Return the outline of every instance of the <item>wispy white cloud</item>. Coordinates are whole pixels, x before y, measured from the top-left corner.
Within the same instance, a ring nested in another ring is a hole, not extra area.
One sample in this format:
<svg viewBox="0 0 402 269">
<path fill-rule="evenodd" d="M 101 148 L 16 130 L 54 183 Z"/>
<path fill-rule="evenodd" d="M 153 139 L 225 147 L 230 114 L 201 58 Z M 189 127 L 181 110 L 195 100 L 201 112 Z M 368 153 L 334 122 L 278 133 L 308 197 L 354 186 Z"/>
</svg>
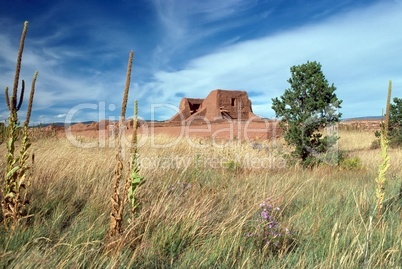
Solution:
<svg viewBox="0 0 402 269">
<path fill-rule="evenodd" d="M 199 35 L 200 30 L 204 29 L 212 23 L 225 20 L 229 17 L 236 15 L 238 16 L 238 20 L 243 20 L 239 18 L 240 13 L 254 5 L 255 1 L 233 0 L 228 0 L 224 1 L 220 0 L 191 1 L 183 0 L 152 0 L 159 18 L 165 30 L 167 35 L 174 39 L 178 40 L 183 37 L 188 37 L 194 34 L 194 32 Z M 227 22 L 230 23 L 235 25 L 235 21 Z"/>
<path fill-rule="evenodd" d="M 123 53 L 113 53 L 109 50 L 114 47 L 114 43 L 109 44 L 101 44 L 94 50 L 90 47 L 80 48 L 74 47 L 52 42 L 61 36 L 59 35 L 42 39 L 29 38 L 31 31 L 29 26 L 23 57 L 20 79 L 24 79 L 26 83 L 26 89 L 30 89 L 33 73 L 38 69 L 39 73 L 37 81 L 32 122 L 44 121 L 44 113 L 52 115 L 65 114 L 73 107 L 78 104 L 88 102 L 97 103 L 102 101 L 116 104 L 120 101 L 125 81 L 125 71 L 128 53 L 116 61 Z M 0 61 L 0 88 L 12 87 L 13 83 L 19 38 L 18 34 L 0 34 L 0 44 L 1 48 Z M 0 113 L 1 121 L 7 117 L 7 113 L 2 106 Z M 83 120 L 93 119 L 97 120 L 96 114 L 87 114 L 88 118 L 82 115 Z M 4 95 L 0 94 L 0 103 L 4 99 Z M 99 53 L 99 49 L 103 49 L 105 53 Z M 48 116 L 47 119 L 51 120 L 53 116 Z M 25 115 L 22 110 L 20 115 Z M 21 23 L 19 31 L 23 27 Z M 38 118 L 41 113 L 42 117 Z"/>
<path fill-rule="evenodd" d="M 102 15 L 109 15 L 108 11 L 87 15 L 85 10 L 66 0 L 50 6 L 46 12 L 37 12 L 29 27 L 23 59 L 21 79 L 25 79 L 28 87 L 35 70 L 39 70 L 34 108 L 33 122 L 53 121 L 56 115 L 67 114 L 70 109 L 81 103 L 98 103 L 103 101 L 119 106 L 124 86 L 128 53 L 131 48 L 137 52 L 134 61 L 130 100 L 140 98 L 140 114 L 148 118 L 151 103 L 169 103 L 178 106 L 181 96 L 205 97 L 214 88 L 247 90 L 256 93 L 251 96 L 255 112 L 262 116 L 274 117 L 274 113 L 270 108 L 271 98 L 281 95 L 288 86 L 289 68 L 294 65 L 314 60 L 320 61 L 328 80 L 337 86 L 339 98 L 344 99 L 342 111 L 346 117 L 380 114 L 389 78 L 394 80 L 394 96 L 401 96 L 402 82 L 398 73 L 402 68 L 402 60 L 399 54 L 402 38 L 398 33 L 397 26 L 402 24 L 402 2 L 394 0 L 381 1 L 374 6 L 352 10 L 346 13 L 342 5 L 349 6 L 350 0 L 343 0 L 326 8 L 319 7 L 320 12 L 314 17 L 308 18 L 297 27 L 283 26 L 275 27 L 263 21 L 271 16 L 289 16 L 284 10 L 279 8 L 281 1 L 219 0 L 193 1 L 183 0 L 151 0 L 152 7 L 156 14 L 147 14 L 147 20 L 137 21 L 136 17 L 105 19 Z M 0 16 L 0 26 L 5 30 L 0 33 L 0 89 L 12 86 L 20 32 L 22 24 Z M 98 120 L 96 111 L 90 111 L 75 114 L 75 120 Z M 159 113 L 158 119 L 168 118 L 176 112 L 168 109 Z M 7 115 L 5 108 L 0 107 L 0 120 L 4 120 Z M 74 19 L 60 19 L 65 12 L 69 12 Z M 246 33 L 256 31 L 255 26 L 262 29 L 255 35 Z M 0 103 L 5 97 L 0 93 Z M 264 9 L 258 6 L 264 1 Z M 343 9 L 343 13 L 332 12 Z M 337 14 L 324 20 L 330 14 Z M 275 28 L 272 32 L 265 29 Z"/>
<path fill-rule="evenodd" d="M 154 53 L 155 66 L 167 68 L 174 57 L 180 56 L 186 50 L 185 54 L 189 56 L 196 51 L 188 50 L 192 45 L 197 44 L 198 47 L 202 46 L 204 42 L 196 43 L 208 39 L 212 42 L 211 37 L 219 33 L 235 28 L 244 24 L 244 22 L 249 19 L 242 14 L 255 5 L 256 1 L 240 0 L 212 0 L 198 1 L 176 0 L 151 0 L 154 6 L 161 26 L 160 41 Z M 238 40 L 231 37 L 226 43 Z"/>
<path fill-rule="evenodd" d="M 335 84 L 339 98 L 344 99 L 343 108 L 344 116 L 349 117 L 371 115 L 379 115 L 383 106 L 383 101 L 389 78 L 394 80 L 394 96 L 401 96 L 402 80 L 397 72 L 402 69 L 402 59 L 398 52 L 402 46 L 402 37 L 396 30 L 398 25 L 402 25 L 402 6 L 400 2 L 382 2 L 372 6 L 355 10 L 334 16 L 326 20 L 292 29 L 262 38 L 238 43 L 213 52 L 208 55 L 192 59 L 179 71 L 168 72 L 162 70 L 154 73 L 155 80 L 152 84 L 152 88 L 158 93 L 158 99 L 178 104 L 179 98 L 174 95 L 179 91 L 187 96 L 204 97 L 211 90 L 216 88 L 233 89 L 241 89 L 258 92 L 263 95 L 251 101 L 256 104 L 255 111 L 259 115 L 273 117 L 274 113 L 270 108 L 271 98 L 281 95 L 288 86 L 286 81 L 290 77 L 289 68 L 293 65 L 301 64 L 309 60 L 320 62 L 329 82 Z"/>
</svg>

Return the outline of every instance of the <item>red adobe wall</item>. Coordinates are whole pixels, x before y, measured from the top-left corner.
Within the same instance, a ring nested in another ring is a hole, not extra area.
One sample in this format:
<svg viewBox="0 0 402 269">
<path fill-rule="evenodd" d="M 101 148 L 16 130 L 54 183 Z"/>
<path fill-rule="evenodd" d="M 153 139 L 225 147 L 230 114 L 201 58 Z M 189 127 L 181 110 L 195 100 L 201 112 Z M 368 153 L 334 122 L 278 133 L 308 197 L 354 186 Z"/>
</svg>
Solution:
<svg viewBox="0 0 402 269">
<path fill-rule="evenodd" d="M 256 116 L 252 111 L 252 106 L 246 91 L 237 91 L 216 89 L 210 92 L 210 93 L 205 99 L 183 98 L 180 103 L 180 112 L 171 118 L 168 122 L 175 122 L 192 121 L 198 118 L 206 119 L 212 122 L 221 119 L 235 119 L 246 120 Z"/>
<path fill-rule="evenodd" d="M 180 103 L 179 108 L 179 112 L 175 115 L 168 121 L 173 122 L 180 122 L 184 121 L 189 118 L 192 114 L 196 113 L 196 111 L 194 111 L 194 107 L 198 107 L 200 108 L 204 99 L 190 98 L 183 98 Z"/>
</svg>

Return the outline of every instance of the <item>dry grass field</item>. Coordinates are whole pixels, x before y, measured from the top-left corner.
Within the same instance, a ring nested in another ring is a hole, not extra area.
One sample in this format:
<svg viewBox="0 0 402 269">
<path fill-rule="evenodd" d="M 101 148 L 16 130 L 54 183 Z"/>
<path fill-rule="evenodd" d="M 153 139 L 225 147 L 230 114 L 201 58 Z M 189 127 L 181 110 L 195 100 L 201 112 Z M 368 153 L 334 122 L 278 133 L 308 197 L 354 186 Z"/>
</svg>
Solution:
<svg viewBox="0 0 402 269">
<path fill-rule="evenodd" d="M 143 140 L 139 152 L 140 173 L 146 181 L 137 191 L 138 208 L 134 216 L 127 209 L 124 235 L 112 244 L 104 240 L 108 234 L 113 172 L 116 152 L 113 146 L 79 148 L 62 138 L 41 139 L 33 143 L 31 150 L 36 155 L 30 191 L 30 217 L 12 232 L 0 227 L 0 268 L 364 268 L 400 268 L 402 261 L 402 218 L 400 189 L 402 182 L 402 149 L 390 149 L 391 167 L 387 171 L 386 206 L 380 225 L 375 218 L 375 181 L 380 160 L 380 149 L 370 149 L 374 138 L 372 131 L 341 131 L 338 146 L 345 156 L 339 165 L 322 165 L 313 169 L 304 169 L 288 162 L 284 156 L 289 151 L 281 139 L 249 143 L 238 141 L 213 143 L 206 138 L 195 138 L 177 141 L 161 135 L 152 140 Z M 130 161 L 127 147 L 123 159 Z M 4 157 L 6 150 L 3 143 L 0 153 Z M 374 217 L 373 224 L 369 224 L 370 215 Z M 0 169 L 5 169 L 3 157 Z M 269 214 L 269 222 L 264 212 Z"/>
<path fill-rule="evenodd" d="M 372 147 L 374 136 L 373 131 L 365 131 L 360 127 L 377 128 L 373 122 L 347 126 L 339 132 L 340 138 L 334 152 L 318 156 L 322 161 L 321 165 L 305 169 L 289 157 L 290 150 L 275 131 L 274 123 L 267 126 L 262 137 L 257 131 L 253 136 L 253 141 L 244 142 L 246 135 L 241 124 L 236 125 L 239 131 L 235 137 L 218 131 L 219 137 L 207 133 L 175 139 L 177 128 L 168 137 L 165 127 L 156 135 L 147 136 L 139 130 L 138 149 L 130 148 L 130 136 L 122 136 L 131 76 L 131 69 L 134 52 L 130 53 L 117 138 L 123 145 L 115 142 L 115 134 L 104 133 L 103 138 L 96 138 L 100 128 L 93 130 L 95 135 L 59 136 L 51 129 L 51 133 L 36 133 L 28 128 L 33 100 L 37 71 L 33 77 L 25 122 L 21 128 L 17 112 L 22 106 L 24 85 L 19 93 L 18 87 L 21 59 L 28 22 L 24 22 L 12 95 L 6 90 L 6 101 L 10 114 L 7 127 L 0 125 L 0 171 L 3 175 L 1 196 L 0 233 L 0 268 L 246 268 L 402 268 L 402 173 L 400 169 L 402 149 L 389 149 L 390 167 L 386 167 L 387 151 Z M 138 103 L 134 103 L 134 118 L 138 117 Z M 214 132 L 220 125 L 214 125 L 210 131 Z M 31 157 L 34 152 L 35 162 L 31 165 Z M 385 178 L 378 175 L 386 171 Z M 385 168 L 378 168 L 382 162 Z M 125 211 L 121 210 L 125 202 Z"/>
</svg>

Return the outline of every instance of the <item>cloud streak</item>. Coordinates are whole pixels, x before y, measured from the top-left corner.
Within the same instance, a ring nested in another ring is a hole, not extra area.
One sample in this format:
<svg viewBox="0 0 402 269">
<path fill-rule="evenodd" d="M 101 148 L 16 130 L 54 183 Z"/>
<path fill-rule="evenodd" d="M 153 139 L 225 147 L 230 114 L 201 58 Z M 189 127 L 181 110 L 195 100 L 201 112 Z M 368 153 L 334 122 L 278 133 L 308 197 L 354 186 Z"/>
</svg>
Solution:
<svg viewBox="0 0 402 269">
<path fill-rule="evenodd" d="M 402 3 L 398 1 L 361 1 L 342 0 L 331 6 L 324 6 L 318 1 L 307 2 L 299 1 L 291 6 L 283 1 L 245 0 L 208 0 L 204 1 L 174 0 L 129 1 L 116 3 L 101 3 L 90 0 L 83 2 L 62 0 L 35 10 L 23 9 L 30 22 L 23 59 L 21 76 L 29 86 L 35 70 L 39 70 L 32 122 L 54 121 L 78 104 L 105 102 L 119 106 L 124 86 L 127 61 L 129 50 L 135 50 L 130 100 L 139 99 L 141 117 L 149 119 L 151 103 L 166 103 L 178 105 L 181 97 L 204 97 L 215 88 L 248 90 L 256 114 L 266 117 L 275 117 L 270 107 L 271 98 L 281 95 L 288 86 L 289 68 L 307 61 L 320 61 L 329 82 L 336 84 L 338 97 L 344 100 L 342 110 L 344 117 L 368 116 L 381 114 L 389 79 L 393 80 L 394 96 L 402 96 L 402 83 L 399 72 L 402 68 L 402 60 L 399 52 L 402 45 L 402 38 L 397 27 L 402 24 Z M 23 24 L 18 18 L 5 16 L 14 13 L 0 10 L 0 89 L 12 86 L 20 32 Z M 77 113 L 75 120 L 98 120 L 94 110 L 87 113 Z M 159 111 L 156 119 L 167 119 L 176 112 L 171 110 Z M 0 109 L 1 122 L 7 117 L 7 112 L 3 105 Z M 111 115 L 117 115 L 119 111 L 106 111 Z M 0 94 L 0 102 L 4 102 L 4 95 Z M 368 7 L 367 2 L 377 2 Z M 16 9 L 21 8 L 14 3 Z"/>
<path fill-rule="evenodd" d="M 181 54 L 185 51 L 185 56 L 192 57 L 197 54 L 197 50 L 201 50 L 205 43 L 216 42 L 216 36 L 220 33 L 227 32 L 235 28 L 242 26 L 245 22 L 244 13 L 255 5 L 255 1 L 233 0 L 228 0 L 224 1 L 220 0 L 191 1 L 183 0 L 152 0 L 158 20 L 160 21 L 160 33 L 161 31 L 160 41 L 154 53 L 155 65 L 159 68 L 168 68 L 173 61 L 177 61 Z M 234 40 L 231 36 L 228 40 Z"/>
<path fill-rule="evenodd" d="M 363 8 L 335 16 L 321 22 L 294 28 L 290 30 L 261 38 L 238 43 L 221 49 L 210 54 L 190 60 L 181 70 L 171 72 L 163 71 L 155 72 L 153 86 L 161 99 L 173 103 L 178 103 L 179 98 L 175 95 L 179 92 L 187 96 L 198 97 L 205 97 L 210 90 L 217 88 L 230 89 L 242 89 L 262 94 L 252 102 L 259 106 L 254 109 L 257 114 L 267 117 L 273 117 L 274 113 L 270 108 L 271 98 L 281 95 L 288 86 L 286 82 L 290 75 L 289 68 L 293 65 L 301 64 L 307 61 L 319 61 L 323 66 L 323 70 L 330 83 L 334 83 L 339 97 L 344 100 L 343 104 L 345 117 L 351 117 L 373 115 L 380 115 L 389 78 L 394 80 L 395 95 L 401 95 L 402 82 L 397 72 L 402 69 L 402 63 L 396 54 L 402 45 L 402 36 L 395 32 L 395 25 L 402 25 L 402 4 L 397 2 L 378 3 L 368 8 Z"/>
</svg>

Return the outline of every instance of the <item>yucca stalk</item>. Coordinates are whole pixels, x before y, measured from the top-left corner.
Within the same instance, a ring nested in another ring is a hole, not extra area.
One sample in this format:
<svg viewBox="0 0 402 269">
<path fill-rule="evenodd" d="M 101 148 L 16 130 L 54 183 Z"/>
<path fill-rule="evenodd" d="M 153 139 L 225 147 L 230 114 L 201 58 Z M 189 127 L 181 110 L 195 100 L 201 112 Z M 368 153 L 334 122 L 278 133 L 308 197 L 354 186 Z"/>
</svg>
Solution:
<svg viewBox="0 0 402 269">
<path fill-rule="evenodd" d="M 382 161 L 379 167 L 378 172 L 378 176 L 376 179 L 377 187 L 376 187 L 377 209 L 377 219 L 380 220 L 382 216 L 383 200 L 384 202 L 385 192 L 385 188 L 384 186 L 386 182 L 386 174 L 388 167 L 389 169 L 390 164 L 389 162 L 390 158 L 387 151 L 388 149 L 388 139 L 385 134 L 386 133 L 381 132 L 380 138 L 381 148 L 381 157 Z"/>
<path fill-rule="evenodd" d="M 130 84 L 131 76 L 131 71 L 134 53 L 131 50 L 129 57 L 126 78 L 126 82 L 124 92 L 120 117 L 118 125 L 117 151 L 116 156 L 116 163 L 113 182 L 113 192 L 111 197 L 112 209 L 110 217 L 110 228 L 109 235 L 111 238 L 115 237 L 123 232 L 123 221 L 124 203 L 127 196 L 127 191 L 125 187 L 122 192 L 124 193 L 120 194 L 120 184 L 123 174 L 124 170 L 122 152 L 122 139 L 123 131 L 125 127 L 125 117 Z"/>
<path fill-rule="evenodd" d="M 132 147 L 131 148 L 131 154 L 130 173 L 127 179 L 128 197 L 131 207 L 131 211 L 133 215 L 137 206 L 135 198 L 135 194 L 137 189 L 143 182 L 143 178 L 139 174 L 140 166 L 139 168 L 138 157 L 137 137 L 138 121 L 138 102 L 139 101 L 135 100 L 134 105 L 133 131 L 131 143 Z"/>
<path fill-rule="evenodd" d="M 385 119 L 384 128 L 384 133 L 387 138 L 388 138 L 389 121 L 390 117 L 390 105 L 392 89 L 392 81 L 389 81 L 388 92 L 387 96 L 386 109 Z"/>
<path fill-rule="evenodd" d="M 392 80 L 389 83 L 387 99 L 385 121 L 382 128 L 380 136 L 381 152 L 381 157 L 382 161 L 379 167 L 378 173 L 378 177 L 376 178 L 377 188 L 376 186 L 377 209 L 377 218 L 379 222 L 382 216 L 383 203 L 385 195 L 385 188 L 384 186 L 386 182 L 386 174 L 388 167 L 389 169 L 390 164 L 389 162 L 390 158 L 388 154 L 388 142 L 389 144 L 388 136 L 389 120 L 390 108 L 390 104 L 392 88 Z"/>
<path fill-rule="evenodd" d="M 3 199 L 1 202 L 3 217 L 6 228 L 14 229 L 19 222 L 27 213 L 26 206 L 29 202 L 27 198 L 29 179 L 29 171 L 31 167 L 26 163 L 29 157 L 28 151 L 30 146 L 29 139 L 28 129 L 31 113 L 36 81 L 38 72 L 35 72 L 32 82 L 31 90 L 26 118 L 23 128 L 23 134 L 21 148 L 18 155 L 15 155 L 16 143 L 19 139 L 19 134 L 21 127 L 18 122 L 18 112 L 22 106 L 25 87 L 25 83 L 22 79 L 22 86 L 19 100 L 17 103 L 19 75 L 20 75 L 22 56 L 28 24 L 28 22 L 25 22 L 21 37 L 17 60 L 16 70 L 12 95 L 10 100 L 7 87 L 5 91 L 5 99 L 10 113 L 8 121 L 8 135 L 6 163 L 5 175 L 3 185 Z"/>
<path fill-rule="evenodd" d="M 30 140 L 28 129 L 32 110 L 34 96 L 35 90 L 35 86 L 38 74 L 38 71 L 36 71 L 33 77 L 28 105 L 26 117 L 23 127 L 23 133 L 22 144 L 20 152 L 19 161 L 21 169 L 19 175 L 21 183 L 25 185 L 25 189 L 27 189 L 30 185 L 30 176 L 26 176 L 26 172 L 30 169 L 32 169 L 34 158 L 32 154 L 32 163 L 30 168 L 27 164 L 27 160 L 29 159 L 29 155 L 28 151 L 31 145 Z M 27 195 L 29 193 L 25 190 L 24 196 L 24 201 L 28 202 Z M 21 180 L 24 179 L 24 181 Z"/>
</svg>

